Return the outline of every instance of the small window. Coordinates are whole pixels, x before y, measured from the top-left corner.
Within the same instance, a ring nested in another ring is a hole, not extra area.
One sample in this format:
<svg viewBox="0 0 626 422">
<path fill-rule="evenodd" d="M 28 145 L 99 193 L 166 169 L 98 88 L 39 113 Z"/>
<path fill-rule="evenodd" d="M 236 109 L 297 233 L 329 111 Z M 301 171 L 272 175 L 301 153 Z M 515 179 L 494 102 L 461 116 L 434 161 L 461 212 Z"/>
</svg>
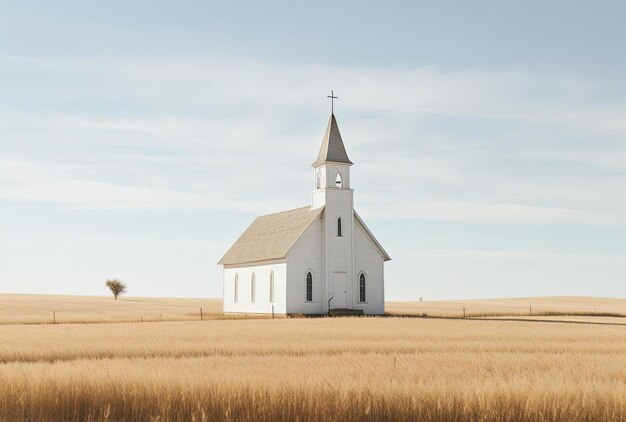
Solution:
<svg viewBox="0 0 626 422">
<path fill-rule="evenodd" d="M 316 172 L 316 189 L 320 189 L 321 187 L 321 174 L 319 168 Z"/>
<path fill-rule="evenodd" d="M 306 273 L 306 301 L 308 302 L 312 302 L 313 300 L 313 296 L 312 275 L 310 271 Z"/>
<path fill-rule="evenodd" d="M 339 218 L 337 218 L 337 235 L 338 237 L 342 237 L 342 220 L 339 216 Z"/>
<path fill-rule="evenodd" d="M 273 303 L 274 301 L 274 275 L 273 271 L 270 271 L 269 286 L 269 297 L 270 303 Z"/>
<path fill-rule="evenodd" d="M 238 274 L 235 274 L 234 283 L 234 302 L 237 303 L 238 301 L 238 285 L 239 283 Z"/>
<path fill-rule="evenodd" d="M 255 273 L 252 273 L 251 280 L 251 302 L 254 303 L 255 301 L 255 283 L 256 285 Z"/>
<path fill-rule="evenodd" d="M 365 303 L 366 301 L 366 278 L 364 273 L 361 273 L 359 279 L 359 302 L 361 303 Z"/>
<path fill-rule="evenodd" d="M 341 188 L 343 187 L 341 174 L 338 171 L 336 178 L 336 186 L 337 188 Z"/>
</svg>

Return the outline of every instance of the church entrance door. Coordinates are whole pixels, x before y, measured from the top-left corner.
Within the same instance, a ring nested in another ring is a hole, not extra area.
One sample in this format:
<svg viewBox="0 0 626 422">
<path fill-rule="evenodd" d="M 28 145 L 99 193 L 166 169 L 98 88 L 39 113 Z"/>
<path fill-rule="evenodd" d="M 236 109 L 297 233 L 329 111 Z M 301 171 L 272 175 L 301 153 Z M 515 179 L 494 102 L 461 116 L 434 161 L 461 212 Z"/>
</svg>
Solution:
<svg viewBox="0 0 626 422">
<path fill-rule="evenodd" d="M 335 272 L 333 274 L 334 294 L 334 298 L 331 307 L 334 308 L 347 308 L 347 281 L 345 272 Z"/>
</svg>

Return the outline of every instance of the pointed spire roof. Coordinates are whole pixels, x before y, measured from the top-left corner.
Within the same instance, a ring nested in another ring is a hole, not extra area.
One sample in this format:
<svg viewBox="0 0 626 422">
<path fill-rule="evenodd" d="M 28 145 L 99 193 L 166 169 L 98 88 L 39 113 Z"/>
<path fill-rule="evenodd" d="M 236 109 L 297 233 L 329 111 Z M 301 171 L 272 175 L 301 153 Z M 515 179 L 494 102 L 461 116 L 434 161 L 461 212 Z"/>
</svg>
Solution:
<svg viewBox="0 0 626 422">
<path fill-rule="evenodd" d="M 313 165 L 314 166 L 327 162 L 331 162 L 353 164 L 349 159 L 343 143 L 342 139 L 334 114 L 331 114 L 318 156 Z"/>
</svg>

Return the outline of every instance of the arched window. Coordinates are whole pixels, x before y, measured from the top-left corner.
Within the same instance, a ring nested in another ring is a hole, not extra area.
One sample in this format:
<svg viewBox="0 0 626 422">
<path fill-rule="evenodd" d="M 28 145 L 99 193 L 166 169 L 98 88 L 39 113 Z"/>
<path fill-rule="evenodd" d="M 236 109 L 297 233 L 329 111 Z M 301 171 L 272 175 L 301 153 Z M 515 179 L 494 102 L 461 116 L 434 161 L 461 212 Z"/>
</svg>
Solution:
<svg viewBox="0 0 626 422">
<path fill-rule="evenodd" d="M 342 221 L 341 217 L 338 217 L 337 220 L 337 235 L 338 237 L 342 237 Z"/>
<path fill-rule="evenodd" d="M 234 302 L 237 303 L 238 301 L 238 287 L 239 283 L 238 274 L 235 274 L 234 283 Z"/>
<path fill-rule="evenodd" d="M 336 186 L 337 188 L 341 188 L 343 187 L 341 174 L 338 171 L 336 178 Z"/>
<path fill-rule="evenodd" d="M 252 273 L 251 280 L 251 302 L 254 303 L 255 301 L 255 283 L 256 285 L 255 273 Z"/>
<path fill-rule="evenodd" d="M 361 303 L 365 303 L 366 301 L 366 278 L 364 273 L 361 273 L 359 279 L 359 302 Z"/>
<path fill-rule="evenodd" d="M 270 303 L 273 303 L 274 301 L 274 275 L 273 271 L 270 271 L 269 282 L 269 299 Z"/>
<path fill-rule="evenodd" d="M 309 270 L 306 275 L 306 301 L 308 302 L 312 302 L 313 300 L 313 284 L 312 286 L 313 279 L 312 274 Z"/>
<path fill-rule="evenodd" d="M 316 189 L 320 189 L 321 185 L 321 174 L 319 168 L 316 172 Z"/>
</svg>

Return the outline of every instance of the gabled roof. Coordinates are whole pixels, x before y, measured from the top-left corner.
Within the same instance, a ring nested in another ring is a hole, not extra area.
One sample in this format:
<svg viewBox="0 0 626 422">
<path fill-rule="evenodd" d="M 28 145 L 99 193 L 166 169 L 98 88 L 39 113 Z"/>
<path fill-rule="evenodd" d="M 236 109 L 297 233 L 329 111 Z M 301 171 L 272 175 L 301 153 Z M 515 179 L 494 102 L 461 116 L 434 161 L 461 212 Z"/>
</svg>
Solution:
<svg viewBox="0 0 626 422">
<path fill-rule="evenodd" d="M 258 217 L 253 222 L 219 261 L 218 265 L 240 264 L 284 258 L 294 244 L 309 226 L 323 211 L 324 207 L 313 209 L 309 206 L 301 208 Z"/>
<path fill-rule="evenodd" d="M 364 230 L 366 235 L 370 239 L 374 246 L 378 251 L 381 256 L 382 256 L 384 261 L 388 261 L 392 259 L 391 258 L 373 235 L 369 229 L 365 224 L 356 211 L 354 211 L 354 215 L 355 219 Z"/>
<path fill-rule="evenodd" d="M 307 206 L 301 208 L 258 217 L 253 222 L 226 253 L 218 263 L 218 265 L 244 264 L 285 258 L 292 247 L 310 225 L 323 212 L 324 207 L 313 209 Z M 355 219 L 379 253 L 384 261 L 390 261 L 390 257 L 370 231 L 358 214 L 354 211 Z"/>
<path fill-rule="evenodd" d="M 331 162 L 353 164 L 349 159 L 342 140 L 334 114 L 331 114 L 318 156 L 313 165 L 314 166 L 327 162 Z"/>
</svg>

